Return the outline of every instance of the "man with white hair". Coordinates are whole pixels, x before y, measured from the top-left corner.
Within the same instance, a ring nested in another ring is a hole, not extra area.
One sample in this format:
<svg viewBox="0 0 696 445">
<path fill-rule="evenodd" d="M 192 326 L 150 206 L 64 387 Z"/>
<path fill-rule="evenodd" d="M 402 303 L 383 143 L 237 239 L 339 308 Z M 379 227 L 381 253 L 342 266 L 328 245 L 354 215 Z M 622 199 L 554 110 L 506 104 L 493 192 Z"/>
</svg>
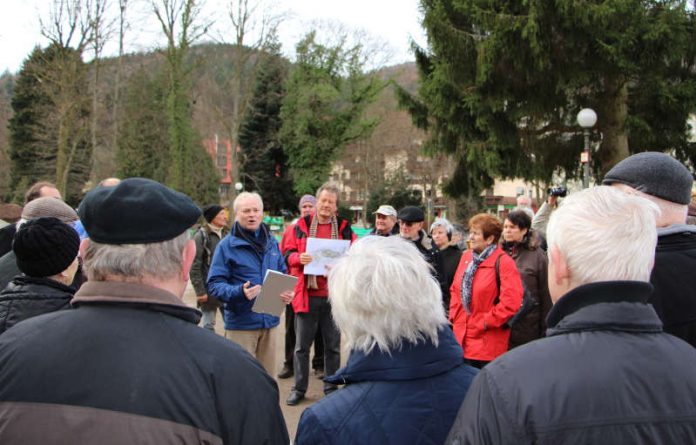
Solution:
<svg viewBox="0 0 696 445">
<path fill-rule="evenodd" d="M 462 351 L 448 325 L 440 299 L 439 285 L 430 275 L 426 262 L 412 243 L 399 237 L 365 237 L 354 245 L 345 257 L 332 268 L 329 278 L 332 312 L 350 354 L 347 364 L 333 376 L 327 377 L 327 381 L 346 386 L 306 409 L 300 420 L 296 437 L 297 444 L 375 443 L 386 444 L 442 443 L 446 436 L 471 382 L 477 371 L 464 363 Z"/>
<path fill-rule="evenodd" d="M 79 246 L 89 279 L 72 298 L 72 310 L 54 312 L 22 321 L 0 336 L 0 444 L 85 444 L 164 444 L 183 443 L 232 444 L 289 443 L 289 438 L 279 406 L 277 385 L 248 353 L 237 345 L 196 326 L 201 313 L 182 301 L 196 247 L 187 230 L 199 219 L 200 211 L 190 198 L 156 182 L 141 178 L 127 178 L 115 187 L 98 187 L 88 193 L 80 205 L 79 215 L 91 237 Z"/>
<path fill-rule="evenodd" d="M 549 313 L 547 336 L 512 350 L 486 366 L 473 382 L 446 444 L 551 444 L 602 443 L 615 444 L 696 443 L 696 350 L 684 341 L 662 331 L 662 324 L 652 306 L 647 303 L 653 287 L 649 283 L 657 239 L 655 225 L 658 207 L 644 198 L 625 194 L 612 187 L 600 186 L 570 196 L 552 216 L 548 229 L 549 257 L 548 280 L 551 299 L 555 304 Z"/>
<path fill-rule="evenodd" d="M 696 255 L 696 226 L 686 224 L 688 210 L 693 182 L 693 175 L 683 164 L 667 154 L 656 152 L 643 152 L 631 156 L 616 164 L 604 177 L 603 184 L 611 185 L 631 194 L 637 194 L 657 204 L 661 212 L 656 221 L 658 238 L 655 254 L 655 262 L 650 281 L 655 289 L 648 302 L 653 305 L 664 326 L 664 331 L 683 339 L 696 348 Z"/>
<path fill-rule="evenodd" d="M 277 242 L 266 225 L 262 223 L 263 217 L 263 202 L 259 193 L 241 192 L 232 203 L 236 221 L 228 235 L 220 241 L 215 250 L 208 274 L 208 294 L 225 303 L 224 308 L 225 337 L 239 344 L 257 359 L 270 375 L 275 375 L 277 332 L 279 317 L 271 314 L 254 312 L 252 309 L 256 298 L 260 293 L 267 270 L 273 270 L 285 273 L 286 267 Z M 286 291 L 280 296 L 287 304 L 292 300 L 293 291 Z"/>
</svg>

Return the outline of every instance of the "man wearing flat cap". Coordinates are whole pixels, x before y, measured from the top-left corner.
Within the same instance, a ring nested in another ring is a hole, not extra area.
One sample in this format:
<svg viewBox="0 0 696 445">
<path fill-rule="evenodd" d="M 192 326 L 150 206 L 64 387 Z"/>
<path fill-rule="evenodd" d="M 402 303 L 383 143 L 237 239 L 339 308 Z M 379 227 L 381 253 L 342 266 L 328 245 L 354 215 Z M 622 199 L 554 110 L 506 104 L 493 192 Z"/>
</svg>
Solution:
<svg viewBox="0 0 696 445">
<path fill-rule="evenodd" d="M 155 443 L 159 444 L 184 443 L 235 444 L 240 443 L 289 443 L 289 438 L 278 402 L 277 385 L 250 355 L 237 345 L 196 326 L 201 313 L 182 302 L 196 248 L 187 231 L 202 214 L 190 198 L 156 182 L 140 178 L 130 178 L 113 187 L 97 187 L 86 195 L 78 211 L 90 238 L 82 241 L 80 249 L 89 281 L 83 285 L 72 300 L 73 310 L 53 312 L 23 321 L 0 336 L 0 443 Z"/>
<path fill-rule="evenodd" d="M 628 193 L 642 196 L 657 204 L 660 209 L 660 214 L 656 221 L 658 238 L 655 256 L 655 262 L 650 281 L 654 289 L 649 301 L 654 307 L 664 325 L 664 331 L 681 338 L 696 347 L 696 265 L 696 226 L 687 225 L 686 221 L 693 182 L 693 175 L 683 164 L 667 154 L 656 152 L 643 152 L 631 156 L 616 164 L 604 177 L 603 184 L 617 187 Z"/>
<path fill-rule="evenodd" d="M 196 244 L 196 252 L 190 273 L 190 278 L 197 297 L 197 304 L 202 313 L 201 326 L 211 331 L 215 330 L 217 312 L 222 306 L 219 300 L 212 296 L 208 295 L 206 284 L 208 274 L 213 255 L 218 244 L 228 234 L 227 223 L 227 213 L 222 206 L 215 204 L 203 207 L 203 216 L 205 221 L 193 237 Z"/>
<path fill-rule="evenodd" d="M 439 279 L 443 276 L 441 261 L 438 249 L 423 228 L 425 218 L 425 214 L 421 208 L 413 206 L 407 206 L 398 211 L 398 216 L 400 236 L 414 243 L 415 246 L 433 268 L 432 272 L 435 277 Z"/>
<path fill-rule="evenodd" d="M 378 209 L 373 213 L 375 216 L 375 228 L 369 233 L 372 235 L 376 235 L 388 237 L 388 236 L 399 235 L 399 226 L 397 223 L 397 212 L 391 205 L 380 205 Z"/>
</svg>

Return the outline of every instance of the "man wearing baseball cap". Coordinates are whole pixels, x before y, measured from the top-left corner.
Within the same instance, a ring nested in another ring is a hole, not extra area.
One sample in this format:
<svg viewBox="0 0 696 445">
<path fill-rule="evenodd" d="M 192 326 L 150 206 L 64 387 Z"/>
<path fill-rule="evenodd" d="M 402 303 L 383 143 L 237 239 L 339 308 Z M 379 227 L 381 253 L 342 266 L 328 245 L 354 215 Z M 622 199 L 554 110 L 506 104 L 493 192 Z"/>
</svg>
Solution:
<svg viewBox="0 0 696 445">
<path fill-rule="evenodd" d="M 397 211 L 391 205 L 380 205 L 378 209 L 373 213 L 375 216 L 375 227 L 370 233 L 371 235 L 388 236 L 399 235 L 399 226 L 397 223 Z"/>
<path fill-rule="evenodd" d="M 656 221 L 658 237 L 654 265 L 650 280 L 654 290 L 648 302 L 652 304 L 664 325 L 664 331 L 681 338 L 696 347 L 696 255 L 696 226 L 686 225 L 686 221 L 693 183 L 693 175 L 683 164 L 667 154 L 656 152 L 643 152 L 631 156 L 616 164 L 604 177 L 603 184 L 619 188 L 628 193 L 642 196 L 657 204 L 660 209 L 660 214 Z"/>
<path fill-rule="evenodd" d="M 130 178 L 113 187 L 98 187 L 88 193 L 78 211 L 90 238 L 83 241 L 80 248 L 88 280 L 72 299 L 73 310 L 55 312 L 23 321 L 0 336 L 0 411 L 3 421 L 0 430 L 0 443 L 201 443 L 222 444 L 251 443 L 289 443 L 288 435 L 278 403 L 278 387 L 255 360 L 239 346 L 196 326 L 201 314 L 181 301 L 196 248 L 187 231 L 202 214 L 189 197 L 149 179 Z"/>
</svg>

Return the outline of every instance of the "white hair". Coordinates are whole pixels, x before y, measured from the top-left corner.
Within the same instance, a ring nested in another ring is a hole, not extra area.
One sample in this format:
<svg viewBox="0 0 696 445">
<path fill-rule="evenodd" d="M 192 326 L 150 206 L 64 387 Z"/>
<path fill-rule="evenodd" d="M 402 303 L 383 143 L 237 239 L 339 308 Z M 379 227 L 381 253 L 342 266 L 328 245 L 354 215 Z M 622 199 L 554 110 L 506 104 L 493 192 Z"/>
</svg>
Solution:
<svg viewBox="0 0 696 445">
<path fill-rule="evenodd" d="M 575 286 L 594 282 L 623 280 L 648 281 L 653 267 L 657 235 L 655 223 L 660 211 L 657 205 L 646 199 L 636 195 L 630 195 L 610 186 L 597 186 L 569 196 L 564 202 L 551 216 L 547 231 L 547 240 L 550 250 L 555 247 L 562 252 L 570 271 L 571 283 Z"/>
<path fill-rule="evenodd" d="M 244 199 L 253 198 L 257 199 L 261 206 L 262 211 L 263 209 L 263 201 L 261 197 L 258 193 L 254 192 L 241 192 L 235 199 L 233 202 L 233 211 L 236 215 L 238 208 L 239 203 Z"/>
<path fill-rule="evenodd" d="M 395 348 L 399 349 L 404 341 L 412 343 L 428 340 L 437 345 L 439 328 L 447 325 L 439 284 L 431 275 L 429 266 L 412 242 L 396 237 L 365 237 L 353 245 L 345 257 L 341 258 L 332 268 L 328 278 L 330 300 L 335 321 L 342 333 L 348 349 L 369 352 L 376 346 L 386 353 Z"/>
<path fill-rule="evenodd" d="M 83 266 L 89 280 L 102 281 L 111 276 L 117 276 L 123 278 L 127 281 L 140 282 L 146 277 L 152 277 L 160 279 L 166 279 L 174 277 L 181 273 L 183 249 L 190 238 L 187 231 L 172 239 L 162 242 L 143 244 L 125 244 L 119 245 L 103 244 L 90 240 L 87 246 L 83 260 Z"/>
<path fill-rule="evenodd" d="M 446 232 L 446 233 L 451 235 L 453 232 L 453 227 L 452 225 L 447 219 L 443 218 L 436 218 L 430 227 L 429 233 L 432 233 L 433 229 L 437 227 L 442 227 Z"/>
</svg>

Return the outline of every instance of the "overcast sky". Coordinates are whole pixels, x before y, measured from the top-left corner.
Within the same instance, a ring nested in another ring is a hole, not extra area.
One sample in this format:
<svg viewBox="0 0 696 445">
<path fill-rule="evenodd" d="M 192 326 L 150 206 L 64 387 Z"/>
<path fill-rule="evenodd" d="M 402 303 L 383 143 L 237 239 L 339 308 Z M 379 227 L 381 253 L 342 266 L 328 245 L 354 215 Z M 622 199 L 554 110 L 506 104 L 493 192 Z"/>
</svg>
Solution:
<svg viewBox="0 0 696 445">
<path fill-rule="evenodd" d="M 419 0 L 265 0 L 275 2 L 274 10 L 287 12 L 287 18 L 279 30 L 284 53 L 292 58 L 295 44 L 313 23 L 329 21 L 342 24 L 347 28 L 364 30 L 373 40 L 383 43 L 389 49 L 387 62 L 393 64 L 414 60 L 408 46 L 411 37 L 423 46 L 425 38 L 420 25 Z M 4 13 L 0 17 L 0 72 L 7 70 L 15 73 L 35 45 L 45 45 L 46 41 L 40 34 L 39 16 L 47 17 L 48 9 L 53 0 L 2 0 Z M 162 41 L 157 26 L 145 0 L 131 0 L 131 28 L 127 35 L 129 51 L 148 51 L 157 47 Z M 218 27 L 227 23 L 226 0 L 204 0 L 206 17 L 216 21 Z M 115 45 L 106 48 L 107 53 L 115 53 Z M 215 29 L 211 34 L 211 38 L 219 37 L 219 32 Z M 115 5 L 117 0 L 109 0 Z"/>
</svg>

